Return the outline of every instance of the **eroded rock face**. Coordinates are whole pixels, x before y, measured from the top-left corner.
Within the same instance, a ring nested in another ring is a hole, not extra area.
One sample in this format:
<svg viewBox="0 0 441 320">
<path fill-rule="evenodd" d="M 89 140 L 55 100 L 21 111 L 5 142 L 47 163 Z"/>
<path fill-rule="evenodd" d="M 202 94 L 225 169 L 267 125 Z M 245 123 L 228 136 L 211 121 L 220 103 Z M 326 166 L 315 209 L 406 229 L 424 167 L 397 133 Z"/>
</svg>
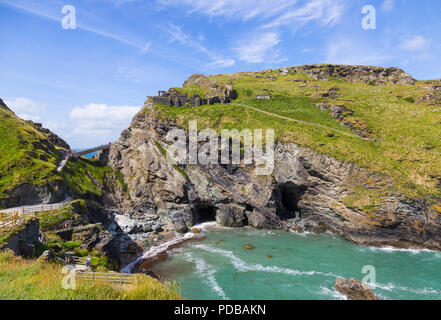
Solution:
<svg viewBox="0 0 441 320">
<path fill-rule="evenodd" d="M 330 80 L 333 78 L 344 80 L 344 81 L 370 83 L 378 85 L 388 84 L 411 85 L 415 84 L 415 79 L 401 69 L 397 68 L 389 68 L 369 66 L 357 66 L 335 65 L 303 65 L 305 66 L 281 68 L 279 72 L 283 73 L 294 72 L 303 72 L 311 76 L 317 80 Z"/>
<path fill-rule="evenodd" d="M 356 279 L 347 279 L 337 278 L 334 288 L 339 292 L 347 297 L 348 300 L 379 300 L 374 293 L 371 288 L 370 288 L 365 285 L 360 281 Z"/>
<path fill-rule="evenodd" d="M 44 203 L 45 204 L 50 203 L 54 203 L 63 201 L 66 197 L 66 188 L 62 185 L 49 185 L 41 186 L 29 184 L 23 184 L 10 191 L 8 197 L 0 200 L 0 205 L 4 208 L 11 208 L 15 207 L 32 205 Z"/>
<path fill-rule="evenodd" d="M 411 200 L 400 194 L 390 194 L 383 205 L 370 212 L 347 207 L 343 200 L 349 193 L 349 188 L 359 174 L 381 182 L 380 178 L 350 163 L 345 163 L 294 144 L 277 144 L 275 152 L 275 169 L 272 176 L 257 176 L 253 165 L 184 165 L 178 170 L 167 162 L 159 146 L 166 144 L 165 136 L 175 125 L 153 117 L 153 112 L 147 107 L 135 117 L 130 127 L 123 132 L 118 142 L 113 145 L 109 153 L 109 165 L 120 170 L 129 189 L 129 194 L 118 192 L 110 194 L 105 206 L 118 208 L 119 212 L 141 222 L 155 214 L 163 224 L 171 224 L 176 231 L 184 232 L 195 223 L 215 219 L 222 225 L 233 227 L 248 225 L 258 228 L 292 229 L 297 231 L 334 232 L 351 241 L 364 245 L 422 248 L 441 250 L 441 218 L 432 209 L 428 199 Z"/>
</svg>

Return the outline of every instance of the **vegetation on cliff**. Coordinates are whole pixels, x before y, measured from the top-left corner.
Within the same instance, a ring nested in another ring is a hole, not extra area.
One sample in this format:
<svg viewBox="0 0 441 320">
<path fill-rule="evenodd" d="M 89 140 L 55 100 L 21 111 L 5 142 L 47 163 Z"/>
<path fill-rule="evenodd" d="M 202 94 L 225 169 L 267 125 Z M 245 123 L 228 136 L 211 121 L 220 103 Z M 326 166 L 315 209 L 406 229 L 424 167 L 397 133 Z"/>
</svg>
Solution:
<svg viewBox="0 0 441 320">
<path fill-rule="evenodd" d="M 111 181 L 118 183 L 123 192 L 127 192 L 127 187 L 122 176 L 118 171 L 100 163 L 99 161 L 93 159 L 79 158 L 77 159 L 70 159 L 63 170 L 64 179 L 71 192 L 82 198 L 97 200 L 100 200 L 107 183 Z"/>
<path fill-rule="evenodd" d="M 390 80 L 384 81 L 385 85 L 378 85 L 381 81 L 367 81 L 366 83 L 346 81 L 332 77 L 322 80 L 311 72 L 307 73 L 300 69 L 296 72 L 285 70 L 268 70 L 260 72 L 244 72 L 228 75 L 217 75 L 208 78 L 224 83 L 232 83 L 239 97 L 232 104 L 222 105 L 204 106 L 197 108 L 168 108 L 161 106 L 155 106 L 157 116 L 173 121 L 187 129 L 189 120 L 197 119 L 199 129 L 210 128 L 218 130 L 232 128 L 242 129 L 273 128 L 276 134 L 276 140 L 280 142 L 292 142 L 310 148 L 319 153 L 329 155 L 346 162 L 352 162 L 378 175 L 378 179 L 372 182 L 372 177 L 362 176 L 353 177 L 352 193 L 344 200 L 347 206 L 367 210 L 373 208 L 384 200 L 391 193 L 400 192 L 412 198 L 422 197 L 434 200 L 441 198 L 441 169 L 439 165 L 441 145 L 439 138 L 441 134 L 441 105 L 439 101 L 422 99 L 432 90 L 433 83 L 417 81 L 412 85 L 407 74 L 400 79 L 400 73 L 394 73 Z M 262 92 L 271 94 L 272 99 L 262 101 L 253 96 Z M 281 117 L 288 117 L 300 121 L 290 121 Z M 389 84 L 402 82 L 407 84 Z M 265 112 L 281 116 L 276 117 Z"/>
<path fill-rule="evenodd" d="M 11 111 L 3 106 L 0 106 L 0 191 L 0 199 L 7 197 L 9 191 L 20 185 L 27 183 L 40 186 L 52 183 L 61 183 L 62 177 L 57 173 L 56 169 L 61 157 L 58 147 L 52 144 L 49 140 L 49 134 L 38 130 L 29 122 L 19 118 Z"/>
</svg>

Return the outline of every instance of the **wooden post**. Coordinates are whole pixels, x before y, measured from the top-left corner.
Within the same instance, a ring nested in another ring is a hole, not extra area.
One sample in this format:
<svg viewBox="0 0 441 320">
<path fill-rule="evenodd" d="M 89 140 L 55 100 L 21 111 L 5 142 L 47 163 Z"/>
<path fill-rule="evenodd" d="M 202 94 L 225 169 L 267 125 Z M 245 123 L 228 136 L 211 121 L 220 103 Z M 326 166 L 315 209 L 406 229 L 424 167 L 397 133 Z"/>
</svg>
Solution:
<svg viewBox="0 0 441 320">
<path fill-rule="evenodd" d="M 120 286 L 122 286 L 122 274 L 120 274 Z"/>
</svg>

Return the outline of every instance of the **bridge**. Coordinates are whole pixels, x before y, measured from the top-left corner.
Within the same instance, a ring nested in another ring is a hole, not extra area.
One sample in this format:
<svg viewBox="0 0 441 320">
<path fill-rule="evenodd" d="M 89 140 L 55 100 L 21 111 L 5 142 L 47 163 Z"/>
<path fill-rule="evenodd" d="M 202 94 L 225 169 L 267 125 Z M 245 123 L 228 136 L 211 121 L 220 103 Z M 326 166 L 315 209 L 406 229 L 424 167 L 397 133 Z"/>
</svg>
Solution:
<svg viewBox="0 0 441 320">
<path fill-rule="evenodd" d="M 111 143 L 105 145 L 103 145 L 96 147 L 85 150 L 78 152 L 74 152 L 73 155 L 74 158 L 78 158 L 84 155 L 86 155 L 97 151 L 106 150 L 110 148 L 111 147 Z"/>
</svg>

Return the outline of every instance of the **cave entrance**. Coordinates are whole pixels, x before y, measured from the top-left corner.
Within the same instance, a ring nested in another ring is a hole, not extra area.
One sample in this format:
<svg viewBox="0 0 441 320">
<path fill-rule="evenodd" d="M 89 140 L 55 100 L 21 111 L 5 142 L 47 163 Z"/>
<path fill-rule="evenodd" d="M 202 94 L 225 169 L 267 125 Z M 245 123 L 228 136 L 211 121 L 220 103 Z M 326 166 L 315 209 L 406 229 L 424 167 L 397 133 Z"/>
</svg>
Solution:
<svg viewBox="0 0 441 320">
<path fill-rule="evenodd" d="M 282 206 L 282 216 L 288 219 L 297 218 L 301 218 L 301 210 L 298 204 L 302 197 L 305 193 L 307 191 L 307 187 L 304 185 L 297 185 L 292 182 L 288 182 L 278 186 L 281 194 Z"/>
<path fill-rule="evenodd" d="M 206 205 L 199 207 L 198 212 L 197 222 L 199 223 L 216 221 L 216 214 L 217 208 L 213 206 L 209 205 Z"/>
</svg>

